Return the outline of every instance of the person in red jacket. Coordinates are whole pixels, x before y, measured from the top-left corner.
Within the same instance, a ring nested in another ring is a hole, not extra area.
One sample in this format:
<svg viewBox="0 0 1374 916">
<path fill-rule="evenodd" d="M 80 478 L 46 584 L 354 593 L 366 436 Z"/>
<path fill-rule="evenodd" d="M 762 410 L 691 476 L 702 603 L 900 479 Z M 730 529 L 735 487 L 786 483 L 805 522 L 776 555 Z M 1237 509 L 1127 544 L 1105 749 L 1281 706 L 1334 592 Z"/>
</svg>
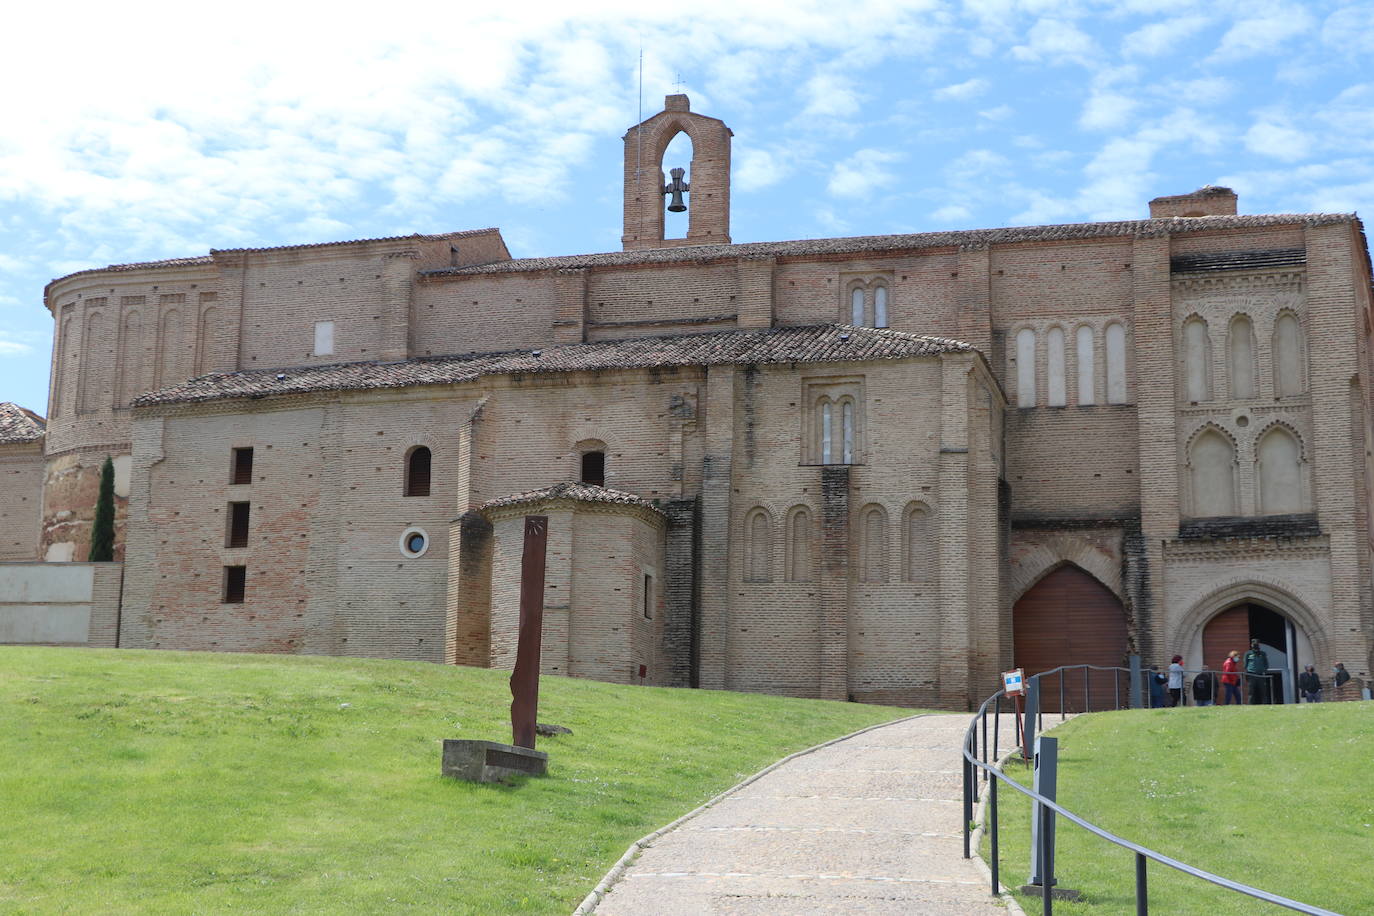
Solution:
<svg viewBox="0 0 1374 916">
<path fill-rule="evenodd" d="M 1240 679 L 1238 674 L 1239 666 L 1239 650 L 1232 650 L 1222 664 L 1223 673 L 1221 679 L 1224 690 L 1224 698 L 1223 705 L 1241 704 L 1242 702 L 1239 686 Z"/>
</svg>

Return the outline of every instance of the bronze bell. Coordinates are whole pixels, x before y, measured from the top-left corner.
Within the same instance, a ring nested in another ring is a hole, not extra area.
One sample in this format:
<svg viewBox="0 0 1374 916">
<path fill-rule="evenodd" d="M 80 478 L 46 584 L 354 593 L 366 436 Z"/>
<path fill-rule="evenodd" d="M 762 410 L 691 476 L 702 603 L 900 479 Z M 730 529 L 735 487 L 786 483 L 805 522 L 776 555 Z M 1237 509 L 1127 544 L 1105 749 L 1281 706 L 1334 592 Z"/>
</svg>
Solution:
<svg viewBox="0 0 1374 916">
<path fill-rule="evenodd" d="M 672 181 L 664 187 L 663 193 L 672 195 L 666 210 L 670 212 L 685 212 L 687 207 L 683 200 L 683 193 L 690 191 L 689 183 L 682 181 L 686 169 L 680 168 L 674 168 L 670 170 Z"/>
</svg>

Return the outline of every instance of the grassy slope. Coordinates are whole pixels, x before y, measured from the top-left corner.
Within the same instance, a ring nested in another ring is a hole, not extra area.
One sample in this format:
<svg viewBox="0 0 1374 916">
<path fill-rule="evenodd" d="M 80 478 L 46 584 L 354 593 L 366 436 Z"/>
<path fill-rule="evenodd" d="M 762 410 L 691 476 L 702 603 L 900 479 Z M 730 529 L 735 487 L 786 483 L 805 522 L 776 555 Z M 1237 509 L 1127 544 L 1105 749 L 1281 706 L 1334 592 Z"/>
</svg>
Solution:
<svg viewBox="0 0 1374 916">
<path fill-rule="evenodd" d="M 180 913 L 237 911 L 283 913 L 434 911 L 464 913 L 569 912 L 632 841 L 787 753 L 905 713 L 897 709 L 717 692 L 622 687 L 564 678 L 544 678 L 539 719 L 572 727 L 574 735 L 540 741 L 550 756 L 550 776 L 513 787 L 470 785 L 438 776 L 441 737 L 509 740 L 507 675 L 500 672 L 385 661 L 152 652 L 0 648 L 0 912 Z"/>
<path fill-rule="evenodd" d="M 1186 709 L 1083 716 L 1058 727 L 1052 734 L 1060 738 L 1059 798 L 1066 807 L 1118 835 L 1220 875 L 1304 902 L 1349 914 L 1374 912 L 1374 884 L 1369 879 L 1370 857 L 1374 850 L 1374 794 L 1368 789 L 1368 763 L 1374 755 L 1374 703 L 1334 703 L 1315 706 Z M 1084 903 L 1055 903 L 1055 913 L 1134 913 L 1134 855 L 1061 820 L 1056 871 L 1061 886 L 1084 890 Z M 1150 912 L 1171 913 L 1245 914 L 1289 911 L 1220 889 L 1152 862 L 1149 869 Z M 1018 792 L 1002 791 L 1002 883 L 1019 885 L 1027 879 L 1029 856 L 1029 804 Z M 1028 912 L 1039 912 L 1039 899 L 1019 898 Z"/>
</svg>

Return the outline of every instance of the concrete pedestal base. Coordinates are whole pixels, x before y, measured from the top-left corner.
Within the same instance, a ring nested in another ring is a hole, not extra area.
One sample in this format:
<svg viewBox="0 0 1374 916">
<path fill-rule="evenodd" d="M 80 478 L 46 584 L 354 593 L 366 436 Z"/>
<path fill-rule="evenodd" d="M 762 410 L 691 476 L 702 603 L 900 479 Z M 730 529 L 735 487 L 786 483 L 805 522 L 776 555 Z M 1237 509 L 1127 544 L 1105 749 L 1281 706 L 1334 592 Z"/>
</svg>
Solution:
<svg viewBox="0 0 1374 916">
<path fill-rule="evenodd" d="M 546 774 L 548 755 L 542 752 L 512 745 L 480 740 L 444 739 L 441 775 L 476 782 L 504 782 L 521 775 L 540 776 Z"/>
</svg>

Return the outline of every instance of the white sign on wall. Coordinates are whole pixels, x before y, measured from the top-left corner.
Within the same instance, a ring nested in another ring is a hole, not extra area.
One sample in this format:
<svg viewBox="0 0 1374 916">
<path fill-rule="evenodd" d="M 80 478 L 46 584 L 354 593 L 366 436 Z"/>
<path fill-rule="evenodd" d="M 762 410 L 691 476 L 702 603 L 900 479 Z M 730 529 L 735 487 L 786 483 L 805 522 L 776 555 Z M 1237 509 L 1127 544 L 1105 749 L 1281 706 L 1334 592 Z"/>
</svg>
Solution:
<svg viewBox="0 0 1374 916">
<path fill-rule="evenodd" d="M 1024 674 L 1023 669 L 1017 669 L 1003 673 L 1004 687 L 1004 692 L 1008 695 L 1021 695 L 1024 691 Z"/>
</svg>

